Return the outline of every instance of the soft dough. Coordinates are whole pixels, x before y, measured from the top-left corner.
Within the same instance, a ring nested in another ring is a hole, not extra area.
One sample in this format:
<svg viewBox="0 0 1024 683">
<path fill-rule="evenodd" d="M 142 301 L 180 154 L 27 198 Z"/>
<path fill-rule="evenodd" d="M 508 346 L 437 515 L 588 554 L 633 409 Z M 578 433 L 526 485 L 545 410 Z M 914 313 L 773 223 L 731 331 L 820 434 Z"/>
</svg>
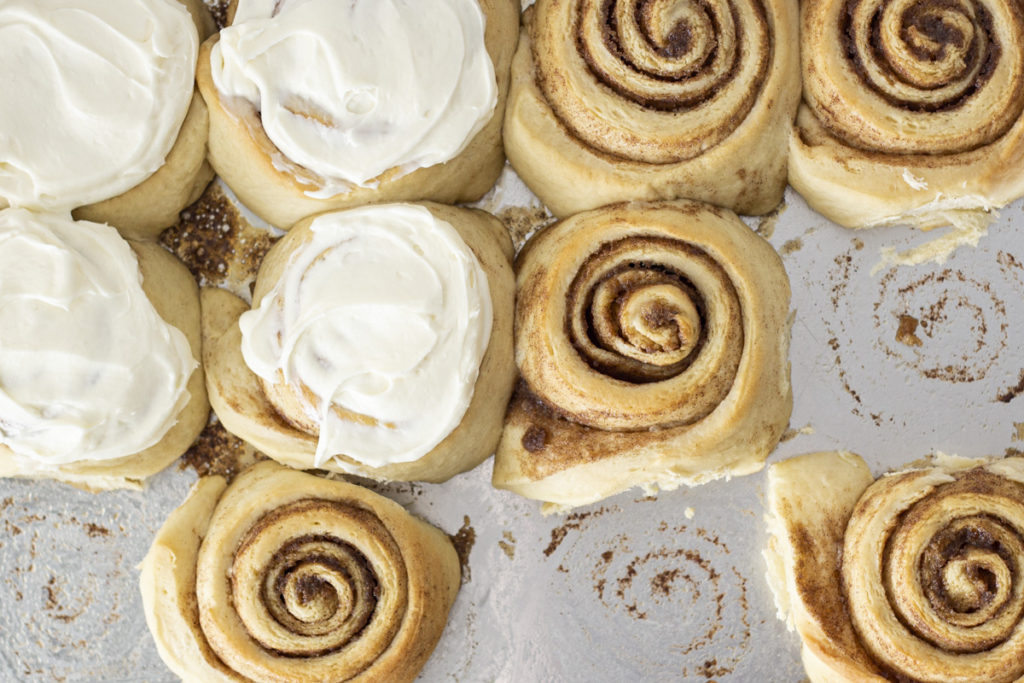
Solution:
<svg viewBox="0 0 1024 683">
<path fill-rule="evenodd" d="M 146 619 L 163 661 L 186 682 L 292 681 L 414 681 L 440 638 L 460 584 L 460 563 L 450 540 L 442 531 L 410 515 L 398 504 L 361 487 L 290 470 L 271 462 L 262 462 L 240 474 L 229 487 L 221 477 L 200 479 L 185 502 L 164 522 L 141 566 L 141 589 Z"/>
<path fill-rule="evenodd" d="M 800 93 L 796 3 L 785 0 L 746 0 L 696 3 L 619 0 L 612 2 L 540 0 L 524 14 L 524 25 L 512 69 L 512 81 L 504 132 L 506 151 L 512 165 L 534 193 L 559 217 L 622 200 L 697 199 L 747 214 L 766 213 L 780 202 L 786 183 L 786 145 Z"/>
<path fill-rule="evenodd" d="M 207 289 L 202 292 L 203 312 L 204 358 L 211 403 L 224 426 L 274 459 L 302 470 L 317 467 L 386 480 L 418 480 L 440 482 L 477 465 L 492 453 L 501 431 L 502 419 L 514 381 L 515 367 L 512 358 L 512 320 L 514 281 L 511 266 L 512 243 L 501 222 L 482 212 L 434 204 L 380 205 L 356 210 L 364 221 L 372 221 L 374 212 L 388 212 L 394 207 L 429 213 L 428 218 L 446 223 L 468 247 L 486 276 L 491 302 L 490 338 L 481 360 L 469 403 L 459 423 L 434 447 L 417 459 L 375 466 L 344 453 L 329 453 L 330 459 L 318 463 L 316 457 L 320 423 L 302 405 L 309 389 L 284 382 L 266 382 L 251 370 L 242 354 L 242 334 L 238 321 L 249 305 L 224 290 Z M 282 278 L 294 278 L 292 255 L 312 240 L 315 221 L 335 214 L 327 214 L 301 222 L 272 249 L 262 264 L 253 299 L 258 305 Z M 374 332 L 390 339 L 406 334 L 402 320 L 388 319 L 393 322 Z M 339 416 L 376 429 L 373 438 L 387 438 L 381 431 L 388 429 L 342 409 Z M 347 363 L 347 357 L 329 359 L 328 364 Z M 361 292 L 370 305 L 374 292 Z M 352 268 L 359 268 L 358 257 L 353 256 Z M 305 302 L 315 311 L 319 302 Z M 455 363 L 467 363 L 467 359 L 452 358 Z"/>
<path fill-rule="evenodd" d="M 986 223 L 988 211 L 1024 196 L 1024 54 L 1019 48 L 1024 40 L 1024 19 L 1016 2 L 1001 0 L 937 3 L 920 0 L 896 1 L 810 0 L 801 4 L 804 96 L 790 144 L 789 181 L 814 209 L 843 226 L 854 228 L 903 223 L 926 229 L 948 224 L 964 227 Z"/>
<path fill-rule="evenodd" d="M 730 211 L 688 201 L 620 204 L 576 215 L 548 228 L 528 242 L 517 263 L 516 360 L 522 377 L 512 401 L 495 460 L 493 485 L 565 507 L 587 504 L 638 485 L 668 489 L 758 470 L 786 427 L 792 406 L 788 354 L 789 283 L 778 254 Z"/>
<path fill-rule="evenodd" d="M 417 200 L 429 200 L 451 203 L 476 200 L 492 187 L 504 165 L 501 129 L 509 78 L 509 66 L 518 36 L 518 0 L 479 0 L 485 19 L 485 46 L 493 66 L 498 94 L 497 105 L 487 122 L 458 154 L 444 163 L 413 169 L 397 167 L 389 169 L 368 183 L 345 186 L 314 173 L 283 154 L 271 140 L 262 126 L 258 109 L 248 101 L 226 101 L 214 81 L 211 66 L 211 52 L 220 37 L 214 36 L 201 47 L 197 75 L 199 89 L 210 110 L 210 136 L 209 159 L 214 168 L 248 208 L 275 226 L 287 229 L 300 220 L 315 213 L 374 202 Z M 309 120 L 317 120 L 317 110 L 313 106 L 308 114 Z"/>
<path fill-rule="evenodd" d="M 1020 629 L 1024 600 L 1021 574 L 1024 549 L 1024 459 L 978 460 L 940 456 L 933 465 L 874 478 L 861 457 L 847 453 L 815 453 L 786 460 L 770 467 L 768 479 L 768 578 L 781 613 L 803 640 L 803 663 L 812 682 L 909 680 L 940 683 L 1020 681 L 1024 675 L 1024 630 Z"/>
</svg>

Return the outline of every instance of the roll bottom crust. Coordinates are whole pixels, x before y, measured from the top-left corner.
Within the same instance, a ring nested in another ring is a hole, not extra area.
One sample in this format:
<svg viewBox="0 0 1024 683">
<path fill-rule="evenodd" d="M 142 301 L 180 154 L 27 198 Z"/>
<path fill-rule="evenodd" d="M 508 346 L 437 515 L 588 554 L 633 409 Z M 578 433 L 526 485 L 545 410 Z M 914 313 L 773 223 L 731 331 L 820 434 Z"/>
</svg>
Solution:
<svg viewBox="0 0 1024 683">
<path fill-rule="evenodd" d="M 413 681 L 429 657 L 442 633 L 460 582 L 460 568 L 454 548 L 446 534 L 407 513 L 400 505 L 360 487 L 294 471 L 266 461 L 242 473 L 229 487 L 221 477 L 200 479 L 185 502 L 166 519 L 142 564 L 140 582 L 146 619 L 163 661 L 185 681 Z M 283 639 L 276 647 L 301 649 L 304 643 L 334 637 L 325 622 L 344 621 L 344 608 L 360 609 L 367 599 L 373 604 L 365 625 L 347 641 L 332 644 L 326 652 L 303 655 L 266 648 L 260 641 Z M 317 633 L 288 634 L 289 614 L 275 612 L 281 604 L 305 618 L 292 627 Z M 303 510 L 311 510 L 322 526 L 308 526 Z M 247 602 L 255 589 L 256 603 L 269 604 L 270 613 Z M 277 580 L 264 585 L 265 573 L 280 571 Z M 327 519 L 336 513 L 352 525 Z M 318 622 L 306 609 L 325 618 Z"/>
<path fill-rule="evenodd" d="M 366 187 L 357 187 L 329 198 L 310 197 L 319 190 L 321 181 L 312 173 L 287 159 L 267 136 L 251 106 L 235 103 L 237 111 L 222 99 L 211 75 L 210 52 L 219 37 L 215 36 L 201 46 L 197 71 L 197 84 L 210 112 L 209 160 L 216 172 L 248 208 L 274 226 L 287 229 L 300 220 L 313 214 L 371 203 L 416 200 L 428 200 L 451 204 L 478 200 L 494 185 L 504 165 L 501 129 L 508 89 L 508 71 L 518 34 L 518 3 L 513 0 L 480 0 L 486 16 L 485 42 L 495 70 L 499 97 L 493 116 L 461 153 L 448 162 L 408 172 L 396 168 L 387 171 Z"/>
<path fill-rule="evenodd" d="M 524 13 L 524 26 L 513 62 L 512 79 L 504 129 L 505 152 L 519 176 L 556 216 L 561 217 L 620 201 L 689 198 L 722 206 L 743 214 L 763 214 L 775 208 L 781 201 L 786 184 L 786 147 L 790 128 L 800 96 L 798 53 L 794 39 L 798 22 L 795 2 L 767 3 L 770 22 L 775 32 L 774 52 L 761 95 L 743 121 L 726 139 L 692 159 L 666 164 L 644 163 L 607 154 L 582 142 L 558 119 L 537 84 L 530 37 L 531 10 Z"/>
<path fill-rule="evenodd" d="M 889 154 L 862 150 L 845 144 L 826 129 L 805 104 L 800 106 L 795 129 L 789 143 L 789 182 L 814 209 L 830 220 L 849 228 L 864 228 L 893 224 L 905 224 L 926 230 L 950 224 L 958 226 L 987 225 L 990 212 L 1024 196 L 1024 141 L 1024 119 L 1018 120 L 1009 131 L 993 143 L 971 151 L 948 155 L 908 154 Z"/>
<path fill-rule="evenodd" d="M 492 334 L 482 360 L 472 399 L 459 425 L 432 450 L 418 460 L 372 468 L 342 455 L 322 465 L 329 471 L 353 473 L 379 480 L 410 480 L 440 482 L 474 467 L 492 454 L 501 432 L 502 420 L 514 382 L 515 371 L 512 356 L 512 316 L 514 288 L 510 262 L 512 255 L 511 241 L 503 226 L 494 218 L 482 212 L 428 203 L 424 205 L 438 218 L 452 224 L 478 259 L 487 275 L 493 308 Z M 281 415 L 268 398 L 259 379 L 246 364 L 241 351 L 241 333 L 237 319 L 250 307 L 245 301 L 223 290 L 208 288 L 202 291 L 204 362 L 211 405 L 225 428 L 277 461 L 299 469 L 309 469 L 313 465 L 318 437 L 299 429 Z M 309 219 L 288 233 L 264 260 L 259 274 L 255 300 L 281 277 L 290 255 L 308 236 Z"/>
<path fill-rule="evenodd" d="M 184 453 L 195 440 L 207 423 L 209 410 L 203 367 L 198 364 L 186 383 L 189 401 L 178 415 L 176 422 L 159 442 L 141 452 L 119 458 L 99 461 L 82 460 L 52 468 L 36 469 L 23 459 L 17 457 L 6 447 L 0 445 L 0 477 L 48 478 L 66 482 L 81 488 L 94 491 L 124 488 L 141 488 L 146 479 L 164 469 Z M 187 337 L 193 356 L 197 362 L 202 359 L 198 286 L 185 266 L 160 246 L 150 242 L 132 242 L 131 246 L 139 261 L 143 289 L 156 310 L 164 321 L 180 330 Z"/>
<path fill-rule="evenodd" d="M 1024 524 L 1024 459 L 984 460 L 940 457 L 934 466 L 886 475 L 876 482 L 862 459 L 850 453 L 815 453 L 779 462 L 769 469 L 767 499 L 769 540 L 765 553 L 769 580 L 780 614 L 801 637 L 804 667 L 812 681 L 1019 681 L 1024 667 L 1020 664 L 1021 576 L 1010 566 L 1020 561 L 1010 547 L 1021 543 Z M 963 637 L 970 641 L 950 649 L 942 641 Z M 1004 533 L 1007 546 L 997 540 Z M 988 639 L 993 628 L 1000 634 Z"/>
<path fill-rule="evenodd" d="M 776 252 L 728 211 L 690 201 L 618 204 L 564 220 L 533 238 L 517 261 L 516 359 L 523 375 L 509 408 L 495 460 L 493 485 L 565 508 L 588 504 L 635 486 L 668 490 L 759 470 L 784 431 L 792 408 L 788 354 L 788 282 Z M 619 335 L 635 324 L 656 339 L 668 329 L 670 343 L 678 331 L 669 320 L 685 314 L 685 302 L 673 302 L 679 293 L 665 287 L 688 262 L 706 262 L 722 283 L 704 290 L 691 278 L 704 317 L 723 300 L 734 300 L 734 320 L 701 320 L 709 338 L 718 335 L 661 380 L 630 379 L 618 369 L 602 370 L 598 360 L 617 344 L 642 362 L 618 358 L 626 367 L 662 373 L 648 341 L 598 340 L 594 359 L 578 351 L 581 340 L 602 335 L 597 319 L 605 314 L 596 303 L 585 317 L 567 302 L 574 283 L 601 269 L 601 254 L 634 240 L 639 244 L 631 254 L 581 300 L 598 301 L 604 286 L 629 269 L 655 279 L 654 286 L 612 296 L 609 305 Z M 632 295 L 651 298 L 651 306 L 627 313 Z M 566 337 L 583 317 L 588 331 L 573 342 Z M 658 416 L 666 405 L 676 405 L 695 414 Z M 710 383 L 686 378 L 718 366 Z M 531 375 L 546 379 L 547 389 L 532 384 Z"/>
</svg>

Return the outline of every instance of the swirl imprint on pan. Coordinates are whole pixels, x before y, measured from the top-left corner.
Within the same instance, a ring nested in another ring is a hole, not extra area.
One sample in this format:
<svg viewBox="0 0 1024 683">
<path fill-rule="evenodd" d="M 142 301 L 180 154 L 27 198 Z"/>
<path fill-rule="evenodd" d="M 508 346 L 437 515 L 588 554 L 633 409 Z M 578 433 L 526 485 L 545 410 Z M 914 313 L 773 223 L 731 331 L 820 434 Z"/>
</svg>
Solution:
<svg viewBox="0 0 1024 683">
<path fill-rule="evenodd" d="M 41 486 L 32 481 L 18 495 L 0 499 L 0 630 L 4 635 L 0 648 L 0 679 L 36 681 L 67 680 L 109 680 L 126 667 L 143 667 L 144 643 L 147 639 L 135 585 L 134 559 L 117 549 L 124 546 L 124 537 L 145 529 L 153 521 L 143 519 L 136 504 L 123 505 L 124 498 L 109 501 L 100 509 L 90 493 L 71 491 L 65 486 Z"/>
<path fill-rule="evenodd" d="M 912 381 L 934 381 L 961 386 L 964 391 L 988 391 L 986 384 L 1018 369 L 1003 367 L 1013 359 L 1005 352 L 1009 346 L 1020 293 L 1024 289 L 1021 266 L 1012 255 L 1002 251 L 995 256 L 1001 275 L 987 281 L 956 268 L 934 269 L 923 274 L 920 269 L 892 268 L 879 278 L 864 278 L 866 257 L 862 250 L 853 247 L 836 256 L 826 278 L 830 291 L 823 322 L 827 343 L 834 353 L 833 362 L 843 389 L 854 402 L 852 414 L 873 420 L 876 425 L 896 422 L 897 416 L 886 413 L 885 401 L 875 401 L 880 387 L 902 373 L 911 373 Z M 867 377 L 859 368 L 870 364 L 879 370 Z M 977 400 L 984 403 L 990 399 L 987 394 Z M 867 332 L 862 328 L 865 322 L 871 326 Z"/>
<path fill-rule="evenodd" d="M 578 600 L 598 600 L 600 607 L 590 621 L 597 623 L 612 619 L 619 624 L 628 616 L 634 637 L 670 643 L 663 661 L 644 673 L 709 679 L 733 674 L 750 650 L 751 620 L 747 595 L 749 582 L 731 558 L 730 547 L 713 532 L 703 528 L 661 521 L 648 535 L 620 533 L 597 540 L 590 534 L 589 519 L 615 510 L 598 507 L 591 516 L 579 512 L 551 535 L 560 542 L 548 556 L 559 563 L 557 569 L 580 594 L 573 596 Z M 596 642 L 620 642 L 613 655 L 629 660 L 636 656 L 632 638 L 605 639 L 604 634 L 591 625 L 586 627 Z M 580 532 L 569 542 L 559 530 Z M 589 596 L 581 593 L 589 588 L 592 592 Z M 597 617 L 605 609 L 608 616 Z"/>
</svg>

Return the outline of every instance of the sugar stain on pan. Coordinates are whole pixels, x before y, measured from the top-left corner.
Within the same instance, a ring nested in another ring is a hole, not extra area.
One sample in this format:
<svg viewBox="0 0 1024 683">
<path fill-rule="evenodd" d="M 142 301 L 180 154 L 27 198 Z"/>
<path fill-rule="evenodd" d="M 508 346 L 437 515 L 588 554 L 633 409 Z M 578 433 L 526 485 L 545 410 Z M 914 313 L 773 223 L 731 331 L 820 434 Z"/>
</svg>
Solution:
<svg viewBox="0 0 1024 683">
<path fill-rule="evenodd" d="M 873 319 L 876 330 L 891 329 L 895 321 L 907 337 L 907 319 L 916 320 L 912 334 L 920 343 L 915 345 L 904 342 L 900 350 L 890 343 L 891 335 L 880 335 L 879 345 L 886 356 L 909 366 L 926 378 L 953 383 L 968 383 L 983 380 L 1007 347 L 1009 325 L 1005 303 L 993 292 L 991 285 L 950 269 L 929 273 L 902 284 L 897 283 L 897 270 L 892 269 L 881 279 L 878 296 L 873 308 Z"/>
<path fill-rule="evenodd" d="M 923 378 L 959 386 L 979 382 L 990 375 L 1009 343 L 1011 317 L 1000 293 L 1004 285 L 1019 289 L 1024 288 L 1024 268 L 1012 255 L 1002 252 L 996 257 L 1005 282 L 990 283 L 951 268 L 939 269 L 924 273 L 915 268 L 890 268 L 877 282 L 859 267 L 860 256 L 854 260 L 855 246 L 836 256 L 827 276 L 832 312 L 823 317 L 828 343 L 835 355 L 833 361 L 843 389 L 853 401 L 852 414 L 872 420 L 878 427 L 885 423 L 895 424 L 896 416 L 868 410 L 866 404 L 878 404 L 873 395 L 881 391 L 880 386 L 869 385 L 873 377 L 887 385 L 901 367 Z M 866 297 L 857 295 L 874 286 L 878 288 L 870 308 L 860 304 Z M 851 372 L 858 363 L 861 371 L 870 364 L 877 372 Z M 868 334 L 861 328 L 868 320 L 874 329 Z M 873 340 L 870 347 L 864 344 L 865 337 Z M 858 385 L 850 379 L 854 376 L 861 377 Z M 883 354 L 880 363 L 876 352 Z"/>
<path fill-rule="evenodd" d="M 497 218 L 501 221 L 509 232 L 513 243 L 514 249 L 518 252 L 529 239 L 543 228 L 555 222 L 555 218 L 543 206 L 523 207 L 514 206 L 505 208 L 496 214 Z"/>
<path fill-rule="evenodd" d="M 684 633 L 686 641 L 672 646 L 671 651 L 678 656 L 682 676 L 711 679 L 732 674 L 748 652 L 751 638 L 750 611 L 746 576 L 728 562 L 730 549 L 718 536 L 704 529 L 662 522 L 656 529 L 655 539 L 664 542 L 637 552 L 636 543 L 623 535 L 614 536 L 604 549 L 592 554 L 591 586 L 599 601 L 607 608 L 656 629 L 667 629 L 673 639 Z"/>
<path fill-rule="evenodd" d="M 464 516 L 463 520 L 463 524 L 455 534 L 450 536 L 452 542 L 457 553 L 462 571 L 462 583 L 465 584 L 471 580 L 470 557 L 471 552 L 476 540 L 476 532 L 471 523 L 469 516 Z"/>
<path fill-rule="evenodd" d="M 619 512 L 619 507 L 601 507 L 593 510 L 569 513 L 561 524 L 552 529 L 550 533 L 550 541 L 543 551 L 544 557 L 549 557 L 557 551 L 570 532 L 582 530 L 587 520 L 598 518 L 611 511 Z"/>
</svg>

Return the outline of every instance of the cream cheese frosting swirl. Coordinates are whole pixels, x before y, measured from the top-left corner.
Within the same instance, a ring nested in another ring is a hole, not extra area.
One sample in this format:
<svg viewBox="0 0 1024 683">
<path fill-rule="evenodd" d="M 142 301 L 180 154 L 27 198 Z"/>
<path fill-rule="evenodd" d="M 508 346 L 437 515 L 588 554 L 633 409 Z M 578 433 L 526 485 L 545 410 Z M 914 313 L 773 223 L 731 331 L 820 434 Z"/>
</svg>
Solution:
<svg viewBox="0 0 1024 683">
<path fill-rule="evenodd" d="M 184 333 L 162 320 L 143 290 L 137 259 L 129 246 L 111 227 L 50 214 L 38 215 L 23 209 L 0 210 L 0 443 L 42 468 L 84 460 L 107 460 L 137 453 L 157 443 L 171 428 L 190 397 L 185 385 L 196 365 Z"/>
<path fill-rule="evenodd" d="M 374 467 L 417 460 L 438 445 L 461 421 L 469 405 L 491 331 L 492 307 L 487 277 L 478 260 L 451 225 L 434 217 L 425 207 L 388 204 L 323 215 L 312 222 L 312 238 L 293 253 L 281 278 L 255 309 L 241 316 L 242 353 L 247 366 L 266 383 L 294 386 L 310 421 L 319 428 L 315 467 L 340 454 Z"/>
<path fill-rule="evenodd" d="M 341 2 L 334 0 L 240 0 L 232 26 L 224 29 L 211 54 L 212 77 L 224 99 L 238 98 L 256 107 L 268 137 L 288 159 L 322 176 L 326 190 L 339 193 L 351 185 L 364 185 L 393 167 L 409 171 L 449 161 L 460 153 L 489 120 L 497 102 L 496 72 L 484 45 L 485 18 L 476 0 L 385 0 Z"/>
<path fill-rule="evenodd" d="M 68 209 L 116 196 L 139 184 L 162 166 L 178 135 L 192 96 L 198 47 L 198 32 L 187 9 L 176 0 L 5 0 L 0 5 L 0 78 L 6 95 L 0 99 L 0 198 L 15 206 L 44 210 Z"/>
</svg>

